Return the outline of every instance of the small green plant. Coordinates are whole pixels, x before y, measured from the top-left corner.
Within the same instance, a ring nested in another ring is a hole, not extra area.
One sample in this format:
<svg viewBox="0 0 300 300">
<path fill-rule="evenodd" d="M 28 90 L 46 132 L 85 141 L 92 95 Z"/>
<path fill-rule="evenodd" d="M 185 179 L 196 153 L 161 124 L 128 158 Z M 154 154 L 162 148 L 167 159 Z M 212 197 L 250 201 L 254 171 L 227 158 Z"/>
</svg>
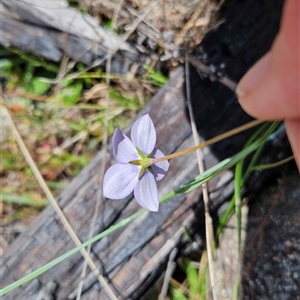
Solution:
<svg viewBox="0 0 300 300">
<path fill-rule="evenodd" d="M 158 86 L 162 86 L 167 83 L 168 79 L 168 78 L 159 72 L 156 71 L 151 67 L 144 65 L 145 70 L 146 70 L 148 75 L 147 77 L 153 85 Z"/>
</svg>

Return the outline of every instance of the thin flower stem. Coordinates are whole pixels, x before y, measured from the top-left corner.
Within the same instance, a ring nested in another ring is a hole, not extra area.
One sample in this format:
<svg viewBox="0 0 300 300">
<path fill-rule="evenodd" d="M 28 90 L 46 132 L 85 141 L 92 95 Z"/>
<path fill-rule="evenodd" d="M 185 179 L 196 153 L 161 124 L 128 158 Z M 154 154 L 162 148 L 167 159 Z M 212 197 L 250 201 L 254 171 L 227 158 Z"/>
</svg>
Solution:
<svg viewBox="0 0 300 300">
<path fill-rule="evenodd" d="M 193 152 L 199 149 L 201 149 L 207 146 L 211 145 L 224 139 L 239 133 L 249 129 L 265 122 L 264 120 L 255 120 L 238 127 L 219 135 L 200 144 L 196 146 L 177 152 L 174 153 L 160 158 L 151 159 L 152 164 L 166 160 L 168 160 L 182 156 Z"/>
</svg>

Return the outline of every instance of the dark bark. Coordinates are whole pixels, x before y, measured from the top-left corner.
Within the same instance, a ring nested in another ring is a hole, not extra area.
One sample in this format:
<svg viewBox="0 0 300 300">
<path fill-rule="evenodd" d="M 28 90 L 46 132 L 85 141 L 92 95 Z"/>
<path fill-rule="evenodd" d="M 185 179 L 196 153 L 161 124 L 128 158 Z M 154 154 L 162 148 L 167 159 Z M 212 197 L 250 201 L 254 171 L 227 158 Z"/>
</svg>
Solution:
<svg viewBox="0 0 300 300">
<path fill-rule="evenodd" d="M 248 217 L 246 246 L 243 260 L 242 279 L 243 299 L 248 300 L 253 299 L 270 299 L 274 300 L 293 299 L 300 299 L 300 191 L 300 176 L 291 176 L 293 177 L 284 178 L 278 183 L 274 184 L 263 192 L 250 207 Z"/>
</svg>

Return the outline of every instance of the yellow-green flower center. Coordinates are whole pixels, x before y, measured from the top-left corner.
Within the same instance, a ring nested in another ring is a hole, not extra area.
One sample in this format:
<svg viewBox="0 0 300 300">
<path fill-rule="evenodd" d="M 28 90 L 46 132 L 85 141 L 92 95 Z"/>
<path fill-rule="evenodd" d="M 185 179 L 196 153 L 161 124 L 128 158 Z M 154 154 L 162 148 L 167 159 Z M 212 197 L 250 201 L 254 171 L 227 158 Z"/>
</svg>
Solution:
<svg viewBox="0 0 300 300">
<path fill-rule="evenodd" d="M 153 171 L 151 167 L 152 163 L 152 155 L 151 153 L 146 156 L 143 153 L 140 149 L 136 148 L 137 151 L 140 157 L 140 159 L 129 161 L 130 164 L 141 166 L 141 169 L 139 174 L 138 179 L 142 179 L 141 178 L 145 172 L 147 170 L 151 172 L 153 175 Z"/>
</svg>

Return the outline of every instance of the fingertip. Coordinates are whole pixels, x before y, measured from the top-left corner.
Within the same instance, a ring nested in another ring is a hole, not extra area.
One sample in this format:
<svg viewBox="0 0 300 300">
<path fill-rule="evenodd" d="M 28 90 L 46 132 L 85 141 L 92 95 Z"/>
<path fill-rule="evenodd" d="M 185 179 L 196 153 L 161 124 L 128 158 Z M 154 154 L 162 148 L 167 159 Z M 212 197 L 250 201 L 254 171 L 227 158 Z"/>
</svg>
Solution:
<svg viewBox="0 0 300 300">
<path fill-rule="evenodd" d="M 271 52 L 268 52 L 262 57 L 260 59 L 244 76 L 240 81 L 237 87 L 236 92 L 239 98 L 243 99 L 244 97 L 260 85 L 260 84 L 266 76 L 270 67 L 271 56 Z"/>
</svg>

